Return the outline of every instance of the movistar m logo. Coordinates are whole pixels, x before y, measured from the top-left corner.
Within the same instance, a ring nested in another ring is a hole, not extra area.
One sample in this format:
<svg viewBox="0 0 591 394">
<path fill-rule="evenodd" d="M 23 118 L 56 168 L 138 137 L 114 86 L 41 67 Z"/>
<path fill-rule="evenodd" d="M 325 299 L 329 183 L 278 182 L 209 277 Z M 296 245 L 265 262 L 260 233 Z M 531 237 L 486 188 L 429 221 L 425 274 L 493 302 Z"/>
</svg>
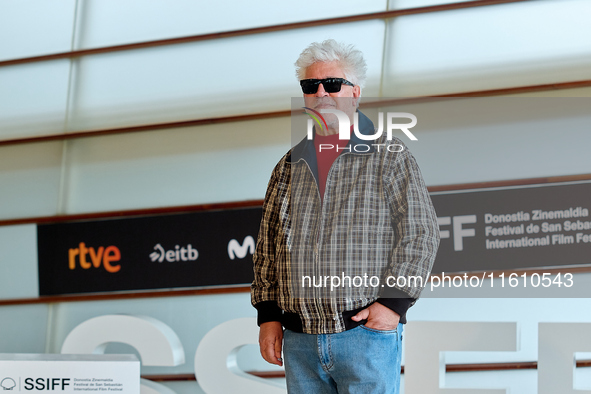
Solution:
<svg viewBox="0 0 591 394">
<path fill-rule="evenodd" d="M 230 240 L 228 244 L 228 252 L 229 258 L 233 260 L 237 257 L 240 259 L 242 259 L 246 257 L 248 253 L 253 254 L 255 249 L 255 242 L 252 236 L 245 237 L 242 245 L 240 245 L 238 241 L 234 239 Z"/>
</svg>

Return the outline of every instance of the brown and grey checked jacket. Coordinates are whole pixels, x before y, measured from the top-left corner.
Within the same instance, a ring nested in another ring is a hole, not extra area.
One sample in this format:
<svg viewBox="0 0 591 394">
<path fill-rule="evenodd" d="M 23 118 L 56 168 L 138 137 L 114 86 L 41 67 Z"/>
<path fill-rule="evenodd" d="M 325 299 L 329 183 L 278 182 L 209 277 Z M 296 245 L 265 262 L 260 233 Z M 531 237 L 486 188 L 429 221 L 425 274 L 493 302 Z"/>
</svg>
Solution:
<svg viewBox="0 0 591 394">
<path fill-rule="evenodd" d="M 439 243 L 439 232 L 435 211 L 415 159 L 399 139 L 386 140 L 385 135 L 375 142 L 362 140 L 352 134 L 349 145 L 337 158 L 329 171 L 323 201 L 318 191 L 315 149 L 313 141 L 304 140 L 285 155 L 274 168 L 266 193 L 261 224 L 254 259 L 254 280 L 251 287 L 251 301 L 259 313 L 259 324 L 266 321 L 282 321 L 282 314 L 299 315 L 303 332 L 312 334 L 335 333 L 346 330 L 343 312 L 359 309 L 387 297 L 395 302 L 383 303 L 403 315 L 418 298 L 430 273 Z M 374 134 L 373 123 L 359 112 L 361 133 Z M 396 299 L 406 299 L 400 311 L 395 308 Z M 367 278 L 376 277 L 369 283 Z M 339 281 L 342 286 L 333 286 Z"/>
</svg>

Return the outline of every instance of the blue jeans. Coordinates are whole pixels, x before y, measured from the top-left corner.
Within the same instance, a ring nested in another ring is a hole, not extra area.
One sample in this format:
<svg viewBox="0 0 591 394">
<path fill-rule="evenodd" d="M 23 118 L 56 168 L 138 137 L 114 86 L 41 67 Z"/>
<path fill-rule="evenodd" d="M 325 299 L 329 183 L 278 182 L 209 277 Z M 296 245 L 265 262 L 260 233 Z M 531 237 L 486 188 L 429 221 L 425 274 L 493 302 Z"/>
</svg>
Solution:
<svg viewBox="0 0 591 394">
<path fill-rule="evenodd" d="M 369 393 L 384 394 L 398 394 L 400 385 L 401 347 L 403 325 L 399 324 L 396 330 L 380 331 L 362 326 L 340 333 L 311 335 L 285 330 L 284 337 L 284 356 L 288 393 L 293 394 L 322 394 L 326 393 L 353 394 Z"/>
</svg>

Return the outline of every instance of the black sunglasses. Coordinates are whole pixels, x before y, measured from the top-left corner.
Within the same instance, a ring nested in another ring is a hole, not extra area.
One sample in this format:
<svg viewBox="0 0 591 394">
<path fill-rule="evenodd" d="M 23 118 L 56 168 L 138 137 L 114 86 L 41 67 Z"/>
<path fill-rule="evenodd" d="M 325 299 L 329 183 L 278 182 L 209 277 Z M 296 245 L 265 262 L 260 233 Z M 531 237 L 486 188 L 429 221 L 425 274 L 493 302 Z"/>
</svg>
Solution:
<svg viewBox="0 0 591 394">
<path fill-rule="evenodd" d="M 326 78 L 324 79 L 309 79 L 301 80 L 300 83 L 302 90 L 304 94 L 315 94 L 318 90 L 319 85 L 322 84 L 324 89 L 327 93 L 335 93 L 340 92 L 342 84 L 353 86 L 355 85 L 347 80 L 343 78 Z"/>
</svg>

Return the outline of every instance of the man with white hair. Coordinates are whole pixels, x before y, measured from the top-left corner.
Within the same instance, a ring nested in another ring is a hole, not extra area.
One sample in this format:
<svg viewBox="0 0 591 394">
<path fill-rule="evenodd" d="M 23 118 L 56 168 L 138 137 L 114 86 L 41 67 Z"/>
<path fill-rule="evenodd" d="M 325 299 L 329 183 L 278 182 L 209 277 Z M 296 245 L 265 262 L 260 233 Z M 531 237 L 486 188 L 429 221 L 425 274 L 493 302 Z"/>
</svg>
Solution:
<svg viewBox="0 0 591 394">
<path fill-rule="evenodd" d="M 312 139 L 305 138 L 282 158 L 273 171 L 263 206 L 263 215 L 254 260 L 255 278 L 251 287 L 252 302 L 258 312 L 260 350 L 264 360 L 282 366 L 284 352 L 288 393 L 399 393 L 402 330 L 406 312 L 419 296 L 432 267 L 439 242 L 439 233 L 435 212 L 416 162 L 400 140 L 387 141 L 385 135 L 378 137 L 372 122 L 357 109 L 366 74 L 366 65 L 361 53 L 352 46 L 328 40 L 321 43 L 313 43 L 303 51 L 296 63 L 298 79 L 303 92 L 306 111 L 319 120 Z M 338 111 L 345 114 L 353 125 L 347 139 L 342 139 Z M 367 145 L 373 135 L 377 139 Z"/>
</svg>

